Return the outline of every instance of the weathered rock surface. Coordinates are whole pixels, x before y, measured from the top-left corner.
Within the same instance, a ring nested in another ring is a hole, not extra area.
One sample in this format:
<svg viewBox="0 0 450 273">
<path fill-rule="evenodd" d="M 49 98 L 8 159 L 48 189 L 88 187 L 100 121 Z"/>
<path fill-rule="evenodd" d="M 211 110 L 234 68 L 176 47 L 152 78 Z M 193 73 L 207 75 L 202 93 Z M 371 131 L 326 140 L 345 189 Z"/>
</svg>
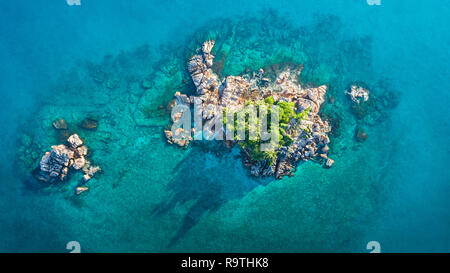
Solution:
<svg viewBox="0 0 450 273">
<path fill-rule="evenodd" d="M 216 89 L 218 86 L 218 78 L 216 74 L 209 68 L 212 64 L 214 56 L 211 55 L 210 52 L 214 44 L 214 41 L 209 41 L 204 43 L 203 48 L 203 55 L 194 55 L 188 64 L 188 70 L 191 74 L 192 79 L 195 86 L 199 95 L 206 93 L 208 91 Z"/>
<path fill-rule="evenodd" d="M 202 47 L 203 55 L 204 60 L 207 67 L 211 67 L 213 65 L 213 61 L 214 57 L 211 53 L 211 51 L 215 43 L 215 41 L 208 41 L 204 43 Z"/>
<path fill-rule="evenodd" d="M 330 158 L 328 158 L 326 162 L 326 167 L 331 168 L 333 166 L 334 162 L 334 160 Z"/>
<path fill-rule="evenodd" d="M 57 180 L 63 181 L 67 176 L 70 169 L 78 170 L 82 169 L 85 174 L 89 176 L 87 180 L 98 171 L 101 169 L 97 166 L 90 166 L 89 160 L 88 162 L 85 157 L 88 151 L 87 147 L 83 145 L 82 141 L 77 134 L 73 134 L 67 139 L 68 145 L 61 144 L 52 146 L 51 152 L 46 152 L 40 161 L 38 179 L 44 181 L 52 182 Z"/>
<path fill-rule="evenodd" d="M 84 173 L 83 178 L 85 182 L 89 181 L 94 175 L 96 173 L 102 170 L 101 169 L 99 166 L 92 166 L 90 165 L 90 161 L 86 161 L 83 167 L 82 166 L 82 170 Z"/>
<path fill-rule="evenodd" d="M 175 144 L 181 147 L 185 147 L 189 144 L 192 139 L 190 132 L 186 132 L 183 128 L 179 128 L 175 130 L 175 134 L 174 134 L 169 130 L 165 130 L 164 132 L 166 137 L 169 144 Z"/>
<path fill-rule="evenodd" d="M 81 146 L 77 148 L 76 147 L 76 152 L 77 152 L 79 156 L 83 156 L 87 155 L 87 151 L 88 151 L 86 146 L 82 145 L 84 146 Z"/>
<path fill-rule="evenodd" d="M 45 181 L 59 177 L 62 181 L 68 172 L 64 169 L 70 165 L 70 160 L 73 159 L 74 152 L 64 145 L 56 145 L 52 146 L 52 150 L 50 152 L 46 152 L 41 159 L 40 164 L 41 175 L 38 178 Z"/>
<path fill-rule="evenodd" d="M 71 147 L 71 148 L 75 149 L 82 145 L 83 143 L 79 136 L 76 134 L 74 134 L 70 136 L 69 137 L 67 140 Z"/>
<path fill-rule="evenodd" d="M 82 168 L 86 162 L 85 158 L 82 155 L 81 157 L 74 159 L 72 166 L 75 170 L 78 170 Z"/>
<path fill-rule="evenodd" d="M 86 187 L 77 187 L 76 190 L 76 194 L 79 195 L 84 192 L 88 190 L 90 188 Z"/>
<path fill-rule="evenodd" d="M 367 102 L 369 98 L 369 90 L 366 89 L 362 87 L 354 85 L 353 84 L 350 88 L 350 91 L 345 91 L 346 94 L 349 95 L 352 101 L 358 104 L 362 101 Z"/>
</svg>

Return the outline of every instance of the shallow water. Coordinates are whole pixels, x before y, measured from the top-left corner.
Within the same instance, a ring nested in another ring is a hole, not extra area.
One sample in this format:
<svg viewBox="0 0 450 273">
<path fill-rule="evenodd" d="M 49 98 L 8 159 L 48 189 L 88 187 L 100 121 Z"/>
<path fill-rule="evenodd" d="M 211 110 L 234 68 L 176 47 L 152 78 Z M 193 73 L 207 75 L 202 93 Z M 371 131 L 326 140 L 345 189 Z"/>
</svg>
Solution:
<svg viewBox="0 0 450 273">
<path fill-rule="evenodd" d="M 0 204 L 0 251 L 65 252 L 66 243 L 75 240 L 80 242 L 83 252 L 173 252 L 177 251 L 314 252 L 329 251 L 366 252 L 367 241 L 380 241 L 382 251 L 449 251 L 450 235 L 448 148 L 445 144 L 450 128 L 448 123 L 449 55 L 447 47 L 450 41 L 448 16 L 450 9 L 449 1 L 382 1 L 382 6 L 369 6 L 365 0 L 339 1 L 173 1 L 81 1 L 82 6 L 68 6 L 64 0 L 0 2 L 0 88 L 2 96 L 0 111 L 2 136 Z M 328 84 L 335 101 L 324 106 L 323 112 L 339 120 L 339 127 L 332 136 L 331 155 L 336 162 L 330 170 L 312 162 L 302 164 L 293 176 L 280 180 L 251 178 L 243 167 L 236 149 L 229 151 L 211 143 L 197 143 L 186 150 L 166 145 L 162 132 L 168 121 L 168 114 L 157 106 L 167 104 L 175 91 L 190 92 L 192 88 L 185 67 L 186 59 L 202 41 L 213 36 L 218 43 L 216 57 L 223 75 L 240 74 L 247 68 L 256 69 L 283 62 L 304 64 L 303 83 Z M 75 197 L 73 190 L 80 177 L 75 175 L 64 183 L 48 186 L 34 180 L 26 167 L 37 165 L 42 152 L 58 142 L 60 138 L 50 126 L 56 117 L 64 117 L 69 123 L 69 127 L 79 133 L 93 152 L 92 158 L 105 172 L 89 182 L 90 192 Z M 353 81 L 361 81 L 369 87 L 375 97 L 382 98 L 390 91 L 398 103 L 375 111 L 363 120 L 355 118 L 342 91 Z M 82 130 L 76 125 L 89 114 L 99 118 L 99 128 L 95 131 Z M 355 126 L 362 126 L 369 135 L 364 143 L 354 142 Z M 139 84 L 144 77 L 152 82 L 151 89 L 143 90 Z M 101 83 L 94 81 L 95 77 L 104 77 Z"/>
</svg>

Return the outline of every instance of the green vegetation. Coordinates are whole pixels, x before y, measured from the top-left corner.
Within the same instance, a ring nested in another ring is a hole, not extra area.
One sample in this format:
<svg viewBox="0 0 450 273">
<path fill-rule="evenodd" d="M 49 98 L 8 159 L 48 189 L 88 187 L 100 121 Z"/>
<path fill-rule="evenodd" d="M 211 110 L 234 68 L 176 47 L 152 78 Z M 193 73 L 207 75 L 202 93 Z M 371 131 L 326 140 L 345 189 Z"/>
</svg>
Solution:
<svg viewBox="0 0 450 273">
<path fill-rule="evenodd" d="M 245 106 L 252 105 L 256 107 L 246 107 L 234 113 L 234 139 L 237 140 L 240 146 L 248 151 L 252 159 L 260 161 L 266 159 L 271 164 L 277 159 L 277 150 L 282 146 L 288 146 L 294 141 L 285 131 L 292 119 L 296 119 L 296 123 L 307 118 L 310 110 L 309 108 L 299 113 L 294 112 L 295 106 L 293 102 L 288 102 L 280 101 L 276 103 L 273 97 L 271 96 L 255 102 L 249 101 L 246 102 Z M 261 138 L 260 126 L 258 114 L 263 106 L 267 108 L 267 130 L 271 137 L 278 137 L 279 142 L 277 147 L 272 147 L 271 151 L 261 151 L 261 145 L 264 144 L 268 145 L 272 144 L 271 139 L 263 141 Z M 272 132 L 271 123 L 272 106 L 276 104 L 279 108 L 279 127 L 277 132 Z M 227 109 L 224 109 L 223 118 L 224 127 L 227 123 L 226 113 Z M 255 125 L 258 127 L 253 130 L 249 130 L 249 126 Z M 245 138 L 244 138 L 238 134 L 240 132 L 245 132 Z M 245 119 L 240 119 L 237 117 L 245 115 Z M 250 131 L 256 132 L 256 135 L 250 135 Z M 256 109 L 256 113 L 251 110 Z M 272 135 L 274 133 L 277 135 Z"/>
</svg>

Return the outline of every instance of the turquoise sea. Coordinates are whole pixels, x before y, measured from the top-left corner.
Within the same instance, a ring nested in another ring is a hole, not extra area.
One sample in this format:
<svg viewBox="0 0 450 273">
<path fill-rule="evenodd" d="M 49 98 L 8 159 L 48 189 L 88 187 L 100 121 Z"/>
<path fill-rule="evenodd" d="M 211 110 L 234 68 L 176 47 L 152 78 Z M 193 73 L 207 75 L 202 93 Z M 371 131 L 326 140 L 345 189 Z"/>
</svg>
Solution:
<svg viewBox="0 0 450 273">
<path fill-rule="evenodd" d="M 0 0 L 0 252 L 67 252 L 66 243 L 78 240 L 82 252 L 370 252 L 365 248 L 369 241 L 379 241 L 382 252 L 450 252 L 450 153 L 449 142 L 450 38 L 450 2 L 446 0 L 380 0 L 380 5 L 369 5 L 366 0 L 299 0 L 295 1 L 197 0 L 80 0 L 81 5 L 68 5 L 65 0 Z M 237 149 L 227 150 L 213 142 L 194 143 L 187 150 L 167 145 L 163 132 L 169 122 L 169 114 L 165 107 L 175 92 L 192 93 L 193 87 L 186 69 L 186 62 L 203 41 L 210 38 L 216 39 L 215 62 L 223 77 L 261 68 L 275 71 L 284 63 L 304 64 L 302 82 L 313 85 L 328 84 L 329 88 L 322 115 L 333 124 L 330 155 L 337 162 L 329 170 L 312 161 L 300 165 L 294 175 L 280 180 L 251 178 L 242 163 Z M 73 191 L 82 176 L 74 174 L 65 182 L 48 185 L 35 179 L 32 174 L 44 152 L 61 141 L 62 136 L 52 128 L 52 120 L 63 118 L 69 123 L 69 132 L 77 132 L 85 141 L 93 161 L 102 167 L 103 172 L 88 182 L 89 191 L 77 196 Z M 355 81 L 370 89 L 373 102 L 368 109 L 356 113 L 343 91 Z M 98 130 L 85 130 L 78 125 L 87 116 L 98 120 Z M 368 137 L 363 143 L 355 140 L 356 129 L 363 129 Z M 145 79 L 149 88 L 141 87 Z"/>
</svg>

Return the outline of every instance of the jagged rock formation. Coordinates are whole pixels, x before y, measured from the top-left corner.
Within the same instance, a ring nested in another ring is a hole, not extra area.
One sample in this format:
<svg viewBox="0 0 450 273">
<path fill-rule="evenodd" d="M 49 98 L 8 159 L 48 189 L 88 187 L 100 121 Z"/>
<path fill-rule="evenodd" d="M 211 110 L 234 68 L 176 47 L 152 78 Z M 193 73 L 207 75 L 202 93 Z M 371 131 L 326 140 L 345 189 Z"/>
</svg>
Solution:
<svg viewBox="0 0 450 273">
<path fill-rule="evenodd" d="M 244 106 L 247 101 L 258 101 L 272 96 L 274 103 L 283 102 L 294 103 L 295 112 L 300 113 L 307 110 L 306 118 L 300 119 L 292 118 L 289 123 L 285 125 L 284 132 L 293 142 L 277 148 L 276 153 L 276 160 L 270 160 L 266 159 L 258 160 L 253 157 L 251 151 L 243 146 L 244 164 L 249 167 L 252 175 L 257 176 L 273 176 L 280 178 L 291 173 L 298 162 L 317 158 L 324 161 L 327 167 L 331 167 L 334 161 L 327 156 L 329 149 L 328 145 L 330 141 L 327 134 L 331 129 L 327 122 L 322 120 L 318 114 L 321 105 L 325 100 L 327 86 L 323 85 L 316 88 L 303 88 L 298 80 L 303 66 L 287 67 L 272 80 L 264 75 L 264 71 L 260 69 L 256 72 L 239 76 L 227 76 L 223 81 L 219 82 L 219 78 L 211 69 L 214 57 L 211 53 L 215 41 L 208 41 L 203 44 L 201 53 L 194 55 L 188 63 L 188 69 L 196 89 L 197 96 L 188 97 L 179 93 L 175 93 L 175 102 L 173 106 L 179 105 L 188 106 L 201 105 L 203 124 L 214 124 L 215 120 L 224 109 L 238 109 Z M 181 146 L 186 146 L 192 138 L 190 132 L 180 128 L 175 131 L 175 135 L 184 135 L 181 139 L 175 138 L 172 131 L 166 130 L 165 134 L 169 143 Z M 177 113 L 171 118 L 176 123 L 183 113 Z M 243 140 L 233 140 L 238 143 Z M 211 136 L 216 132 L 210 131 Z"/>
<path fill-rule="evenodd" d="M 84 192 L 88 190 L 90 188 L 86 187 L 77 187 L 76 190 L 76 194 L 79 195 Z"/>
<path fill-rule="evenodd" d="M 168 143 L 172 144 L 176 144 L 181 147 L 186 147 L 192 139 L 190 130 L 189 132 L 186 132 L 183 128 L 179 128 L 173 133 L 172 131 L 168 130 L 165 131 L 165 135 L 168 141 Z M 191 102 L 190 98 L 183 94 L 180 94 L 180 92 L 176 92 L 174 96 L 175 96 L 175 101 L 172 106 L 181 105 L 188 107 L 190 107 L 189 106 Z M 183 115 L 183 111 L 180 111 L 171 117 L 173 121 L 173 122 L 177 122 L 181 117 Z"/>
<path fill-rule="evenodd" d="M 67 141 L 73 149 L 75 149 L 81 146 L 83 143 L 82 141 L 77 134 L 74 134 L 70 136 L 67 140 Z"/>
<path fill-rule="evenodd" d="M 40 170 L 41 172 L 39 178 L 40 180 L 47 181 L 59 177 L 61 181 L 65 178 L 68 172 L 68 167 L 70 160 L 74 157 L 74 152 L 68 148 L 64 145 L 56 145 L 52 147 L 51 152 L 46 152 L 42 158 L 40 162 Z"/>
<path fill-rule="evenodd" d="M 89 161 L 85 157 L 88 151 L 87 147 L 83 145 L 83 142 L 77 134 L 72 134 L 67 140 L 68 145 L 63 144 L 51 146 L 51 152 L 46 152 L 40 161 L 38 179 L 44 181 L 51 182 L 58 180 L 63 181 L 67 176 L 71 168 L 75 170 L 81 170 L 85 173 L 84 180 L 87 181 L 97 172 L 101 170 L 99 166 L 91 166 Z"/>
</svg>

